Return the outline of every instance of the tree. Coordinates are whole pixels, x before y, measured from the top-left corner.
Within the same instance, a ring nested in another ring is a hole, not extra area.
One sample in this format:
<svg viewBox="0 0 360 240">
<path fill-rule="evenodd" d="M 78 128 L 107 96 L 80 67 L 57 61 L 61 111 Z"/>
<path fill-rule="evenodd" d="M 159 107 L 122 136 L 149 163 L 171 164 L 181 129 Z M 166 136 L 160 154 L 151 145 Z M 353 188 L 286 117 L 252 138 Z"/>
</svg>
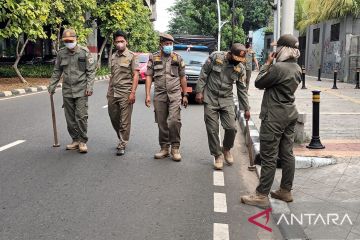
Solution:
<svg viewBox="0 0 360 240">
<path fill-rule="evenodd" d="M 149 18 L 150 13 L 149 9 L 145 7 L 142 0 L 120 0 L 110 1 L 107 0 L 99 2 L 97 9 L 94 13 L 94 17 L 96 17 L 101 36 L 105 38 L 98 54 L 98 59 L 100 59 L 106 44 L 109 40 L 112 44 L 111 34 L 120 29 L 128 33 L 129 35 L 129 44 L 133 51 L 145 52 L 154 50 L 157 46 L 157 37 Z M 101 61 L 99 60 L 97 67 L 100 67 Z M 110 56 L 112 52 L 112 47 L 110 50 Z"/>
<path fill-rule="evenodd" d="M 86 14 L 89 14 L 96 9 L 96 0 L 72 0 L 71 4 L 66 0 L 51 0 L 51 8 L 48 22 L 48 26 L 50 26 L 51 32 L 50 38 L 53 42 L 53 49 L 57 52 L 60 47 L 60 41 L 61 37 L 60 34 L 62 29 L 69 27 L 73 28 L 77 32 L 78 41 L 82 43 L 86 43 L 86 38 L 93 30 L 89 20 L 86 19 Z"/>
<path fill-rule="evenodd" d="M 297 0 L 296 7 L 296 28 L 302 32 L 306 30 L 307 26 L 331 19 L 336 18 L 340 18 L 350 14 L 357 16 L 360 16 L 360 4 L 359 0 Z"/>
<path fill-rule="evenodd" d="M 18 68 L 18 64 L 29 41 L 35 41 L 38 39 L 43 39 L 47 38 L 44 28 L 48 19 L 50 7 L 50 1 L 26 0 L 19 1 L 11 0 L 0 0 L 0 4 L 2 8 L 0 12 L 0 22 L 6 22 L 5 27 L 0 29 L 0 37 L 5 38 L 17 38 L 16 59 L 13 65 L 13 67 L 18 76 L 23 83 L 28 83 L 21 74 Z"/>
<path fill-rule="evenodd" d="M 216 38 L 218 34 L 217 9 L 216 2 L 209 0 L 183 0 L 181 1 L 177 0 L 174 5 L 174 6 L 168 9 L 173 17 L 169 25 L 169 33 L 174 34 L 210 35 Z M 221 1 L 220 7 L 221 9 L 221 20 L 229 22 L 223 26 L 222 30 L 221 49 L 228 49 L 231 44 L 232 40 L 231 15 L 231 8 L 230 1 Z M 244 43 L 245 39 L 245 35 L 242 26 L 244 20 L 243 16 L 243 12 L 241 8 L 237 7 L 235 10 L 235 25 L 234 29 L 235 37 L 235 42 L 240 42 Z"/>
<path fill-rule="evenodd" d="M 250 30 L 256 30 L 260 28 L 265 27 L 268 25 L 269 20 L 269 16 L 273 15 L 272 14 L 272 11 L 268 1 L 264 0 L 258 1 L 260 0 L 235 0 L 235 6 L 241 7 L 243 10 L 244 20 L 243 27 L 245 32 L 248 32 Z M 228 0 L 229 4 L 233 1 L 232 0 Z"/>
</svg>

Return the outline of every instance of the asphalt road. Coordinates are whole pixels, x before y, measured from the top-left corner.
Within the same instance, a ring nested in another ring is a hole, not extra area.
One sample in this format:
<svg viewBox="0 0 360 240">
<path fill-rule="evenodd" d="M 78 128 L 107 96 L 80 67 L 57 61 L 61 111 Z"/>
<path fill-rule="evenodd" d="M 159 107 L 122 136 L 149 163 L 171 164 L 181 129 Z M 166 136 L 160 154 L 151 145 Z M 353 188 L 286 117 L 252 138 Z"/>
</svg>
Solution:
<svg viewBox="0 0 360 240">
<path fill-rule="evenodd" d="M 120 157 L 115 155 L 117 140 L 106 109 L 106 99 L 107 81 L 95 83 L 95 91 L 89 102 L 89 154 L 82 155 L 74 151 L 66 151 L 65 147 L 71 140 L 67 132 L 62 106 L 61 90 L 55 94 L 55 102 L 61 148 L 52 148 L 53 141 L 49 97 L 48 93 L 43 93 L 9 99 L 0 100 L 0 240 L 41 240 L 45 239 L 82 240 L 189 240 L 230 239 L 234 240 L 257 239 L 282 239 L 272 220 L 268 225 L 273 228 L 272 234 L 248 222 L 248 217 L 263 210 L 239 204 L 240 195 L 254 190 L 258 180 L 255 173 L 247 171 L 248 158 L 243 138 L 238 134 L 233 152 L 235 159 L 235 165 L 224 169 L 224 186 L 214 186 L 213 159 L 209 153 L 204 123 L 202 106 L 193 104 L 182 110 L 182 141 L 181 150 L 183 161 L 176 163 L 169 159 L 157 160 L 153 159 L 154 154 L 159 148 L 157 138 L 157 126 L 154 122 L 153 108 L 147 109 L 144 105 L 144 85 L 139 86 L 136 103 L 133 114 L 131 138 L 125 156 Z M 7 145 L 19 140 L 25 140 L 11 147 Z M 221 183 L 221 174 L 215 177 Z M 230 238 L 226 238 L 228 228 Z"/>
</svg>

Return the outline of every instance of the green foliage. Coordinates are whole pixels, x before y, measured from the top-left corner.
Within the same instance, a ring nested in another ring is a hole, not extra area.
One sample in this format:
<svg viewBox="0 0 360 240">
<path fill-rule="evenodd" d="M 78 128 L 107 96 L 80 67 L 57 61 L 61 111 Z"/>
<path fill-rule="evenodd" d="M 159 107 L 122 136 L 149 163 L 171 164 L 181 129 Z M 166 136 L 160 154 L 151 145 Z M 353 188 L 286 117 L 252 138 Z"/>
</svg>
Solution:
<svg viewBox="0 0 360 240">
<path fill-rule="evenodd" d="M 235 6 L 239 6 L 242 7 L 243 11 L 244 19 L 243 27 L 245 32 L 247 32 L 250 30 L 256 30 L 260 28 L 265 27 L 267 26 L 269 22 L 269 17 L 274 14 L 273 13 L 269 4 L 268 1 L 264 0 L 258 1 L 260 0 L 235 0 Z M 228 0 L 228 2 L 232 4 L 232 0 Z"/>
<path fill-rule="evenodd" d="M 109 70 L 108 66 L 103 66 L 97 70 L 96 75 L 98 76 L 102 76 L 110 74 L 110 70 Z"/>
<path fill-rule="evenodd" d="M 178 34 L 185 35 L 183 34 L 200 35 L 210 35 L 217 38 L 218 30 L 218 21 L 216 1 L 208 0 L 177 0 L 173 6 L 167 10 L 174 16 L 169 25 L 169 32 L 172 34 Z M 221 49 L 228 49 L 231 44 L 232 38 L 232 29 L 231 22 L 232 18 L 230 1 L 221 1 L 220 4 L 222 21 L 229 21 L 222 27 Z M 245 35 L 243 29 L 241 27 L 244 21 L 243 12 L 240 7 L 235 8 L 234 35 L 234 42 L 245 42 Z"/>
<path fill-rule="evenodd" d="M 19 69 L 24 77 L 41 78 L 50 78 L 53 72 L 54 65 L 21 65 L 20 64 Z M 0 76 L 3 78 L 10 78 L 17 77 L 17 75 L 15 71 L 12 67 L 13 66 L 6 66 L 6 65 L 0 67 Z M 107 66 L 105 68 L 105 66 L 98 69 L 96 74 L 97 76 L 101 76 L 109 74 L 110 72 Z"/>
<path fill-rule="evenodd" d="M 85 16 L 87 12 L 91 12 L 90 13 L 96 9 L 96 0 L 72 0 L 70 4 L 68 0 L 51 0 L 51 8 L 49 16 L 48 23 L 51 29 L 51 34 L 50 38 L 55 41 L 57 46 L 59 46 L 59 33 L 61 30 L 61 28 L 67 28 L 71 27 L 77 32 L 78 42 L 85 44 L 88 36 L 93 30 L 91 24 L 88 23 Z"/>
<path fill-rule="evenodd" d="M 340 18 L 345 16 L 349 14 L 356 16 L 360 15 L 360 0 L 297 0 L 296 5 L 296 14 L 295 12 L 296 20 L 296 28 L 302 32 L 304 32 L 307 26 L 331 19 Z"/>
<path fill-rule="evenodd" d="M 53 66 L 51 65 L 19 65 L 19 69 L 24 77 L 48 78 L 51 77 L 53 70 Z M 17 77 L 17 75 L 15 71 L 12 67 L 13 66 L 1 66 L 0 69 L 0 76 L 6 78 Z"/>
<path fill-rule="evenodd" d="M 43 27 L 46 24 L 49 13 L 50 7 L 49 1 L 27 0 L 18 1 L 14 0 L 0 0 L 1 11 L 0 12 L 0 22 L 6 23 L 5 27 L 0 29 L 0 37 L 7 38 L 19 38 L 22 34 L 26 34 L 26 36 L 29 40 L 34 41 L 37 39 L 42 38 L 43 39 L 47 37 Z"/>
<path fill-rule="evenodd" d="M 98 21 L 98 27 L 102 36 L 105 37 L 109 36 L 111 38 L 112 33 L 120 29 L 129 33 L 129 43 L 132 51 L 137 51 L 141 52 L 154 51 L 158 45 L 158 40 L 157 35 L 149 18 L 150 13 L 149 9 L 145 7 L 142 0 L 117 0 L 113 1 L 104 1 L 100 2 L 94 14 Z"/>
</svg>

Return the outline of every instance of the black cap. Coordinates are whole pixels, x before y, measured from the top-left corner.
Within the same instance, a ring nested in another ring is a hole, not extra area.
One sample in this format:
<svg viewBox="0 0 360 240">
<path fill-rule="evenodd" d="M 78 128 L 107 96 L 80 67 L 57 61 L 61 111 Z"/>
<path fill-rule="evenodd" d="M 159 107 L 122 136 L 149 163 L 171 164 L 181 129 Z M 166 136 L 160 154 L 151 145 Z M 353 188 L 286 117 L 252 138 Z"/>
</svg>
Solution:
<svg viewBox="0 0 360 240">
<path fill-rule="evenodd" d="M 276 44 L 276 46 L 284 46 L 294 48 L 299 48 L 299 43 L 298 38 L 297 38 L 291 34 L 284 34 L 286 35 L 282 35 L 278 40 Z"/>
</svg>

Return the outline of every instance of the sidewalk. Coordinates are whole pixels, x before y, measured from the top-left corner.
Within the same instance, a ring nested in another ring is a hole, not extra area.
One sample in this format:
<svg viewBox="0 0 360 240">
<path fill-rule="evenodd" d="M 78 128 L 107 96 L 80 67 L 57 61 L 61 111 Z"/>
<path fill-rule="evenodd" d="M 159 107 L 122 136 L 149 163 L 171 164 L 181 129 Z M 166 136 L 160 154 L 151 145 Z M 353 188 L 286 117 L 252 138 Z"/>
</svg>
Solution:
<svg viewBox="0 0 360 240">
<path fill-rule="evenodd" d="M 331 89 L 333 82 L 324 80 L 320 82 L 315 78 L 306 77 L 306 90 L 301 89 L 301 83 L 296 93 L 296 104 L 299 112 L 306 114 L 305 132 L 309 140 L 311 139 L 312 119 L 312 90 L 321 90 L 320 117 L 320 137 L 323 144 L 326 148 L 322 150 L 310 150 L 306 148 L 306 144 L 296 145 L 294 152 L 296 156 L 315 156 L 332 157 L 337 160 L 337 164 L 320 168 L 296 169 L 293 192 L 294 196 L 294 202 L 289 204 L 290 211 L 298 217 L 302 214 L 320 214 L 325 218 L 329 214 L 335 213 L 340 215 L 340 222 L 347 213 L 352 222 L 346 222 L 339 226 L 332 224 L 324 225 L 321 220 L 314 224 L 315 215 L 312 223 L 304 219 L 302 226 L 309 239 L 360 239 L 360 122 L 360 89 L 354 89 L 355 84 L 337 83 L 338 90 Z M 249 94 L 252 119 L 258 130 L 261 122 L 259 116 L 263 92 L 254 87 L 254 82 L 258 72 L 253 72 Z M 276 180 L 279 184 L 281 177 L 281 169 L 277 169 Z M 274 190 L 279 186 L 273 186 Z"/>
</svg>

